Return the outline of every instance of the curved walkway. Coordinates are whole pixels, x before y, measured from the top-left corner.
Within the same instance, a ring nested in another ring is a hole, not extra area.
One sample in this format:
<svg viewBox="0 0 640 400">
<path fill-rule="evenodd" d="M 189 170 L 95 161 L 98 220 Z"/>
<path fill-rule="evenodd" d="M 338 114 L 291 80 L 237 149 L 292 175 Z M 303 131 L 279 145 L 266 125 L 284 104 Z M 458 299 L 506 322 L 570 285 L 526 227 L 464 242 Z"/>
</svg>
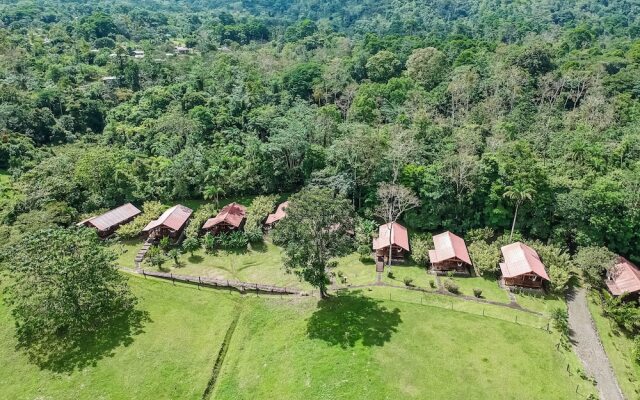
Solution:
<svg viewBox="0 0 640 400">
<path fill-rule="evenodd" d="M 607 356 L 602 346 L 588 307 L 586 291 L 583 287 L 576 292 L 572 293 L 567 296 L 569 319 L 569 323 L 571 334 L 571 341 L 588 374 L 595 378 L 600 396 L 601 400 L 624 400 L 611 365 Z"/>
</svg>

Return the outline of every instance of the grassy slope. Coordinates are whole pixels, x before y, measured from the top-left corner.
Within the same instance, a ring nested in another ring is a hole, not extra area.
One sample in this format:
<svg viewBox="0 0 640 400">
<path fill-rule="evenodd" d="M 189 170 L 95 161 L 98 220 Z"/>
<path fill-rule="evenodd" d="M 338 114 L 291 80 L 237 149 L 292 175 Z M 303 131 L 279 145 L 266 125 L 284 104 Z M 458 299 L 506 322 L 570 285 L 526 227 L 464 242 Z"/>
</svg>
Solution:
<svg viewBox="0 0 640 400">
<path fill-rule="evenodd" d="M 14 351 L 13 323 L 5 306 L 0 301 L 0 366 L 0 398 L 16 399 L 200 399 L 210 376 L 213 363 L 233 314 L 234 305 L 239 296 L 208 290 L 199 290 L 190 286 L 172 286 L 164 282 L 132 277 L 129 282 L 141 301 L 140 308 L 148 311 L 151 321 L 144 325 L 144 332 L 134 337 L 129 345 L 115 348 L 109 356 L 96 361 L 94 365 L 67 375 L 40 369 L 27 361 L 23 353 Z"/>
<path fill-rule="evenodd" d="M 593 298 L 589 298 L 589 307 L 603 345 L 611 362 L 620 386 L 623 392 L 628 399 L 640 398 L 640 366 L 633 360 L 633 341 L 618 330 L 607 318 L 602 315 L 602 309 L 600 305 L 595 302 Z"/>
<path fill-rule="evenodd" d="M 587 394 L 594 389 L 575 374 L 566 372 L 567 363 L 574 372 L 578 363 L 572 353 L 555 351 L 556 336 L 537 329 L 436 307 L 351 296 L 316 305 L 315 299 L 283 300 L 247 299 L 241 319 L 233 339 L 214 394 L 215 399 L 285 398 L 290 399 L 419 399 L 426 398 L 449 399 L 575 399 L 576 384 L 582 393 Z"/>
</svg>

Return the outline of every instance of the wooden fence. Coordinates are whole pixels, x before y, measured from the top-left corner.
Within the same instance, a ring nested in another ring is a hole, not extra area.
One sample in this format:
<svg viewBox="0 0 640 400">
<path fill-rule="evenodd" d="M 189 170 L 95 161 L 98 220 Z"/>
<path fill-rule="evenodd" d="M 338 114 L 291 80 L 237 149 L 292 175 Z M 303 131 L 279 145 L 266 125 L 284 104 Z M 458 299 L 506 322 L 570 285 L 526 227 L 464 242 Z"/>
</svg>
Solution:
<svg viewBox="0 0 640 400">
<path fill-rule="evenodd" d="M 144 276 L 148 276 L 175 281 L 183 282 L 206 286 L 228 288 L 232 288 L 244 292 L 251 291 L 267 293 L 287 294 L 296 295 L 302 294 L 302 292 L 295 288 L 284 287 L 246 282 L 231 280 L 218 279 L 206 277 L 183 275 L 176 275 L 171 273 L 167 273 L 155 271 L 146 271 L 142 269 L 136 271 Z"/>
</svg>

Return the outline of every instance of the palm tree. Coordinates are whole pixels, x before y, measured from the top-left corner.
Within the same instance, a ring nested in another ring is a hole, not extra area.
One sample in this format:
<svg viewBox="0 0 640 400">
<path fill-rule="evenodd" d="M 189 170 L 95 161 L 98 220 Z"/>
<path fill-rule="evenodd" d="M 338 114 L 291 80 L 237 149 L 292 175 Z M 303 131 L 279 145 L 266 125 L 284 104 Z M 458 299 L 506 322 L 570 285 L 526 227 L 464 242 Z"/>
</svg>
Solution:
<svg viewBox="0 0 640 400">
<path fill-rule="evenodd" d="M 218 205 L 219 201 L 219 197 L 220 195 L 225 193 L 223 189 L 221 187 L 217 186 L 208 186 L 204 189 L 203 194 L 203 196 L 205 200 L 209 200 L 213 199 L 214 200 L 216 205 Z"/>
<path fill-rule="evenodd" d="M 532 201 L 533 197 L 536 193 L 535 189 L 528 185 L 520 183 L 516 183 L 516 184 L 506 187 L 506 190 L 502 197 L 515 201 L 515 205 L 516 205 L 511 229 L 510 240 L 511 242 L 514 232 L 519 206 L 528 201 Z"/>
</svg>

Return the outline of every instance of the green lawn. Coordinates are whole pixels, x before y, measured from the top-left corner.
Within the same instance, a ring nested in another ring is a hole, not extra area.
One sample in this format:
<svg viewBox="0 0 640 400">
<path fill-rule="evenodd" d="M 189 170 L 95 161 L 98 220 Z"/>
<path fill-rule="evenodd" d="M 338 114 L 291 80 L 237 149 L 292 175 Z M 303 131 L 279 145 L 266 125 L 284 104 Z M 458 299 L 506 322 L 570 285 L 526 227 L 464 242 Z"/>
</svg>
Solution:
<svg viewBox="0 0 640 400">
<path fill-rule="evenodd" d="M 620 331 L 611 321 L 602 315 L 602 308 L 592 296 L 589 300 L 589 307 L 603 345 L 615 372 L 620 386 L 627 399 L 635 399 L 640 398 L 640 367 L 633 358 L 634 348 L 633 340 Z"/>
<path fill-rule="evenodd" d="M 238 280 L 246 282 L 268 284 L 289 287 L 293 287 L 304 290 L 310 290 L 311 286 L 301 281 L 295 274 L 287 273 L 283 266 L 282 257 L 282 250 L 268 240 L 263 243 L 245 251 L 229 251 L 221 250 L 211 255 L 202 250 L 196 251 L 193 256 L 189 254 L 182 254 L 180 258 L 181 266 L 177 268 L 173 266 L 173 260 L 167 260 L 162 267 L 163 271 L 169 271 L 177 275 L 185 275 L 207 277 L 219 279 Z M 118 252 L 122 249 L 126 251 L 119 256 L 120 265 L 134 267 L 133 259 L 141 245 L 141 241 L 114 243 L 113 248 Z M 143 264 L 144 269 L 153 269 L 149 264 Z"/>
<path fill-rule="evenodd" d="M 354 253 L 347 256 L 337 259 L 338 265 L 335 270 L 343 273 L 347 280 L 347 285 L 364 285 L 376 283 L 376 275 L 375 264 L 373 260 L 361 261 L 358 254 Z M 430 289 L 429 282 L 436 279 L 427 273 L 426 269 L 418 266 L 410 261 L 405 263 L 392 266 L 394 277 L 390 279 L 387 274 L 389 268 L 385 266 L 385 271 L 382 276 L 382 281 L 391 284 L 404 286 L 404 278 L 407 277 L 413 280 L 412 284 L 426 289 Z"/>
<path fill-rule="evenodd" d="M 457 277 L 449 278 L 444 276 L 440 278 L 442 282 L 447 279 L 452 279 L 459 287 L 461 294 L 468 296 L 474 296 L 473 289 L 478 288 L 482 290 L 482 298 L 488 300 L 499 302 L 508 303 L 509 299 L 508 294 L 499 285 L 495 279 L 489 279 L 482 277 Z"/>
<path fill-rule="evenodd" d="M 593 392 L 593 387 L 576 374 L 578 359 L 570 352 L 556 351 L 557 334 L 513 323 L 443 308 L 374 298 L 381 293 L 355 290 L 349 294 L 320 302 L 314 298 L 281 300 L 275 299 L 247 298 L 213 395 L 215 399 L 521 399 L 576 399 L 576 385 L 583 396 Z M 416 293 L 397 289 L 382 288 L 405 294 Z"/>
<path fill-rule="evenodd" d="M 172 285 L 162 281 L 132 277 L 129 282 L 140 300 L 139 308 L 148 312 L 149 320 L 142 325 L 142 332 L 123 339 L 118 346 L 94 349 L 99 356 L 86 357 L 87 367 L 71 372 L 57 372 L 29 363 L 25 354 L 15 350 L 14 325 L 4 305 L 0 301 L 0 398 L 16 400 L 27 399 L 187 399 L 200 399 L 210 376 L 214 361 L 227 329 L 233 317 L 236 303 L 240 296 L 212 290 L 198 290 L 193 286 Z M 105 332 L 105 338 L 114 339 L 114 331 Z"/>
<path fill-rule="evenodd" d="M 538 295 L 523 293 L 515 293 L 516 302 L 524 308 L 542 313 L 549 316 L 553 310 L 557 308 L 565 309 L 567 308 L 566 303 L 563 298 L 552 294 Z"/>
</svg>

